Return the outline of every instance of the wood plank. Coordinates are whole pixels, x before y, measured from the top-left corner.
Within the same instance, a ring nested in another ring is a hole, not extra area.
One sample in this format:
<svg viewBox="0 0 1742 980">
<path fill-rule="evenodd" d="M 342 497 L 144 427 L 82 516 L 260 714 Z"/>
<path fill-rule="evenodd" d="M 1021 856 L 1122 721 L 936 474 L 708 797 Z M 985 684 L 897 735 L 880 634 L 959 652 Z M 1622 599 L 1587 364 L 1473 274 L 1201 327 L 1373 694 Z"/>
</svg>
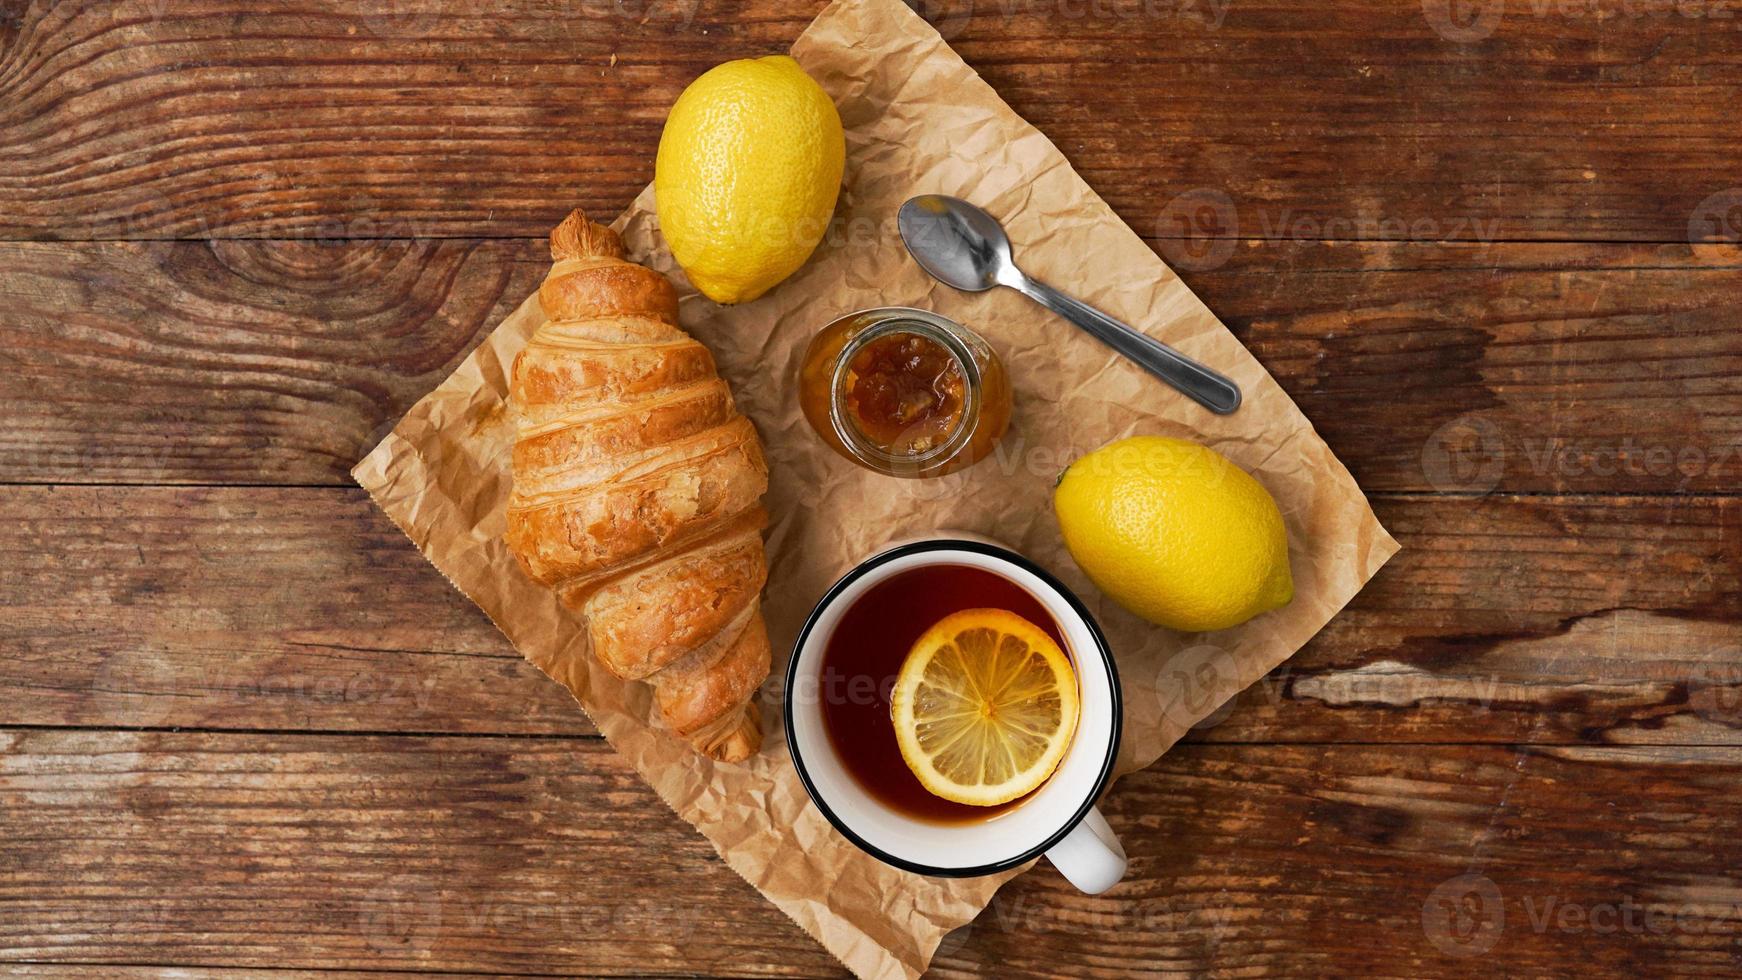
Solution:
<svg viewBox="0 0 1742 980">
<path fill-rule="evenodd" d="M 13 481 L 107 482 L 112 481 L 349 484 L 348 469 L 420 398 L 453 371 L 480 338 L 536 288 L 549 264 L 532 243 L 389 241 L 359 245 L 316 242 L 176 244 L 164 242 L 89 246 L 0 246 L 6 273 L 0 289 L 0 356 L 9 364 L 0 378 L 0 399 L 7 423 L 0 433 L 0 474 Z"/>
<path fill-rule="evenodd" d="M 21 698 L 0 709 L 3 723 L 113 727 L 207 727 L 273 730 L 420 731 L 588 735 L 596 732 L 570 696 L 523 661 L 483 614 L 434 570 L 361 490 L 50 488 L 0 489 L 0 562 L 13 571 L 0 579 L 7 614 L 0 630 L 0 666 Z"/>
<path fill-rule="evenodd" d="M 443 970 L 636 975 L 695 971 L 723 976 L 839 974 L 833 959 L 719 861 L 707 841 L 681 822 L 601 740 L 439 739 L 0 733 L 5 762 L 0 765 L 0 862 L 10 871 L 0 883 L 0 959 L 197 963 L 210 966 Z"/>
<path fill-rule="evenodd" d="M 1742 896 L 1725 823 L 1737 774 L 1736 749 L 1509 749 L 1505 747 L 1182 746 L 1114 788 L 1103 808 L 1133 860 L 1127 880 L 1100 898 L 1084 898 L 1047 867 L 1011 883 L 940 960 L 939 976 L 1042 976 L 1064 968 L 1077 975 L 1114 977 L 1140 970 L 1195 976 L 1358 976 L 1705 977 L 1735 974 Z"/>
<path fill-rule="evenodd" d="M 244 488 L 0 488 L 0 606 L 0 723 L 18 725 L 578 735 L 593 731 L 567 695 L 523 663 L 485 618 L 426 564 L 360 491 Z M 1379 514 L 1405 548 L 1319 637 L 1192 736 L 1214 742 L 1742 743 L 1742 501 L 1735 498 L 1406 498 L 1377 499 Z"/>
<path fill-rule="evenodd" d="M 0 734 L 0 856 L 13 871 L 0 883 L 0 955 L 7 959 L 195 963 L 206 965 L 605 974 L 841 975 L 826 955 L 717 860 L 600 741 L 15 732 Z M 1398 972 L 1421 978 L 1478 974 L 1711 976 L 1733 969 L 1742 889 L 1735 879 L 1742 757 L 1735 748 L 1579 748 L 1303 746 L 1185 746 L 1116 786 L 1105 807 L 1132 858 L 1130 878 L 1104 897 L 1082 897 L 1044 866 L 1007 888 L 972 926 L 947 938 L 937 975 L 1050 976 L 1067 964 L 1074 976 L 1111 977 L 1135 970 L 1250 975 Z M 1482 917 L 1448 922 L 1447 907 Z"/>
<path fill-rule="evenodd" d="M 1188 275 L 1186 279 L 1276 377 L 1368 491 L 1648 493 L 1733 492 L 1742 480 L 1742 340 L 1733 326 L 1742 320 L 1742 248 L 1529 245 L 1377 246 L 1346 243 L 1246 244 L 1213 270 Z"/>
<path fill-rule="evenodd" d="M 1367 490 L 1677 493 L 1732 491 L 1742 470 L 1742 249 L 1733 246 L 1449 245 L 1248 242 L 1187 279 L 1285 386 Z M 529 241 L 260 242 L 0 245 L 0 358 L 0 480 L 10 482 L 284 483 L 349 485 L 348 468 L 538 283 L 548 265 L 542 243 Z"/>
<path fill-rule="evenodd" d="M 1399 4 L 1362 0 L 1313 5 L 1006 1 L 923 4 L 968 60 L 1023 114 L 1052 137 L 1128 222 L 1149 233 L 1197 236 L 1689 241 L 1690 234 L 1742 238 L 1742 225 L 1719 194 L 1736 189 L 1730 109 L 1742 96 L 1742 38 L 1727 0 L 1615 9 L 1544 3 L 1469 12 L 1444 2 Z M 373 0 L 342 10 L 316 0 L 288 0 L 245 14 L 220 1 L 119 0 L 100 4 L 12 4 L 0 30 L 0 238 L 503 236 L 541 234 L 574 202 L 614 213 L 649 179 L 663 115 L 684 84 L 721 59 L 782 51 L 821 7 L 819 0 L 761 0 L 719 6 L 690 0 L 568 4 L 537 0 Z M 1234 206 L 1227 225 L 1175 225 L 1179 195 L 1220 194 Z"/>
<path fill-rule="evenodd" d="M 1742 501 L 1735 498 L 1526 498 L 1463 501 L 1452 498 L 1378 498 L 1374 504 L 1383 522 L 1404 549 L 1303 651 L 1210 716 L 1191 738 L 1219 742 L 1509 742 L 1543 744 L 1737 744 L 1742 738 L 1742 559 Z"/>
<path fill-rule="evenodd" d="M 34 980 L 68 978 L 79 980 L 247 980 L 412 980 L 454 975 L 445 973 L 410 971 L 365 971 L 317 969 L 303 970 L 259 968 L 121 965 L 81 963 L 77 964 L 32 962 L 12 963 L 0 962 L 0 978 L 22 977 Z"/>
</svg>

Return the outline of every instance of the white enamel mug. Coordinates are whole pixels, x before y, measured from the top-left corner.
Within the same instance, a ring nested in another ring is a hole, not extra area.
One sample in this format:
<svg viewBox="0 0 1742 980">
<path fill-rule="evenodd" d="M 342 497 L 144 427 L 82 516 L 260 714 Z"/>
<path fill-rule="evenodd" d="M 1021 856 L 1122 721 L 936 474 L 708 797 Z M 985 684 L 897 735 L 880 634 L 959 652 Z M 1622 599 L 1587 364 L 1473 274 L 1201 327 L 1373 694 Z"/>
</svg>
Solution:
<svg viewBox="0 0 1742 980">
<path fill-rule="evenodd" d="M 818 603 L 798 636 L 785 683 L 785 724 L 788 743 L 796 769 L 814 804 L 838 831 L 868 853 L 893 866 L 925 875 L 956 877 L 986 875 L 1016 867 L 1044 854 L 1079 890 L 1096 895 L 1118 882 L 1126 870 L 1126 854 L 1094 803 L 1110 779 L 1120 740 L 1121 696 L 1116 667 L 1101 632 L 1086 609 L 1068 589 L 1034 563 L 1001 546 L 965 535 L 896 545 L 864 561 L 834 584 Z M 1076 669 L 1082 705 L 1072 744 L 1051 778 L 1022 804 L 979 823 L 943 824 L 916 819 L 875 799 L 846 769 L 824 727 L 822 663 L 833 631 L 847 610 L 870 588 L 904 571 L 931 565 L 966 565 L 988 570 L 1019 586 L 1040 602 L 1060 627 Z"/>
</svg>

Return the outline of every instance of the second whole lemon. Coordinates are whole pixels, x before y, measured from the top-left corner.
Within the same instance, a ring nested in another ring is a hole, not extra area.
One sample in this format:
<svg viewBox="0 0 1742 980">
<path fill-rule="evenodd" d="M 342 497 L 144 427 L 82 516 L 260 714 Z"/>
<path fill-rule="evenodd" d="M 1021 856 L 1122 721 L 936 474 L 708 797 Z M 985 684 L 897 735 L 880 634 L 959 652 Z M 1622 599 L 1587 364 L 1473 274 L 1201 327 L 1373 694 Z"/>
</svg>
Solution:
<svg viewBox="0 0 1742 980">
<path fill-rule="evenodd" d="M 790 56 L 773 56 L 724 62 L 700 76 L 679 96 L 667 119 L 657 154 L 655 177 L 656 208 L 665 239 L 693 285 L 712 300 L 727 304 L 752 301 L 799 269 L 822 239 L 833 212 L 844 168 L 845 140 L 838 112 L 826 93 Z"/>
<path fill-rule="evenodd" d="M 1101 590 L 1130 611 L 1156 624 L 1191 632 L 1226 629 L 1290 602 L 1293 592 L 1285 525 L 1274 499 L 1258 481 L 1216 451 L 1188 440 L 1142 435 L 1114 442 L 1075 461 L 1062 475 L 1053 498 L 1063 538 L 1076 563 Z"/>
</svg>

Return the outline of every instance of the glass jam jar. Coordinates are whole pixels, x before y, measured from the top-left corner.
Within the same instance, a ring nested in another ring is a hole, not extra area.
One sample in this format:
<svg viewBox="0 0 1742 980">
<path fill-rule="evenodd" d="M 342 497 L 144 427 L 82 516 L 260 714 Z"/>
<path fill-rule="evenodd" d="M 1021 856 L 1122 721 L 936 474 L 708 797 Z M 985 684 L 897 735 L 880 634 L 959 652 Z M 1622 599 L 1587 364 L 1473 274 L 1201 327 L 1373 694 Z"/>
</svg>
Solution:
<svg viewBox="0 0 1742 980">
<path fill-rule="evenodd" d="M 937 476 L 964 468 L 987 455 L 1007 429 L 1012 415 L 1012 393 L 1004 366 L 987 342 L 975 332 L 942 316 L 913 308 L 885 307 L 849 314 L 828 324 L 811 341 L 799 371 L 800 402 L 804 415 L 825 443 L 846 458 L 886 475 L 913 478 Z"/>
</svg>

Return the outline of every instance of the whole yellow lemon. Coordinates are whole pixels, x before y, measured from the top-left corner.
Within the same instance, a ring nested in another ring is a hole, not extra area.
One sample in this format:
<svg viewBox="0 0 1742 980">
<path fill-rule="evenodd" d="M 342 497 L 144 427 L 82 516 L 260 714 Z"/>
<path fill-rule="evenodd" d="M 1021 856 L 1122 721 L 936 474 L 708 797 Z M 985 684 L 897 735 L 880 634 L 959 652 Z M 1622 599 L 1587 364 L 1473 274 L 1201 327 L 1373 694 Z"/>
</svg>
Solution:
<svg viewBox="0 0 1742 980">
<path fill-rule="evenodd" d="M 799 269 L 823 237 L 834 209 L 844 167 L 845 143 L 841 120 L 827 93 L 789 56 L 728 61 L 704 73 L 687 87 L 670 110 L 659 146 L 655 174 L 656 206 L 664 238 L 695 288 L 719 303 L 738 303 L 755 299 Z"/>
<path fill-rule="evenodd" d="M 1064 540 L 1076 563 L 1101 590 L 1131 612 L 1159 625 L 1191 632 L 1225 629 L 1288 603 L 1293 595 L 1286 532 L 1280 511 L 1271 495 L 1258 481 L 1216 451 L 1188 440 L 1140 435 L 1117 441 L 1078 459 L 1066 469 L 1055 490 L 1054 506 Z"/>
</svg>

